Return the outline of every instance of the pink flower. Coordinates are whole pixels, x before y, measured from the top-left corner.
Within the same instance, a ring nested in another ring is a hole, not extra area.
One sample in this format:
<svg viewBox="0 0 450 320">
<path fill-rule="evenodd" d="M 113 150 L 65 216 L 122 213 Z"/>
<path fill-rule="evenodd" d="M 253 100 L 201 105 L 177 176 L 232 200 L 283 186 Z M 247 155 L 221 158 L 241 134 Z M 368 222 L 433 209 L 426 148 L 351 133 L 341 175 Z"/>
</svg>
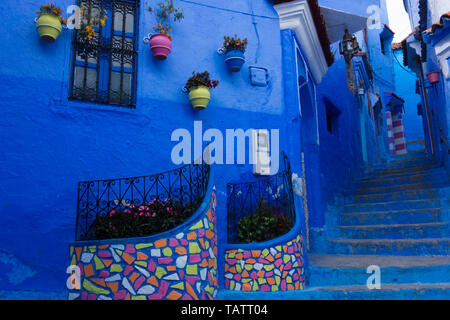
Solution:
<svg viewBox="0 0 450 320">
<path fill-rule="evenodd" d="M 240 44 L 240 42 L 237 42 L 236 45 L 239 46 Z"/>
</svg>

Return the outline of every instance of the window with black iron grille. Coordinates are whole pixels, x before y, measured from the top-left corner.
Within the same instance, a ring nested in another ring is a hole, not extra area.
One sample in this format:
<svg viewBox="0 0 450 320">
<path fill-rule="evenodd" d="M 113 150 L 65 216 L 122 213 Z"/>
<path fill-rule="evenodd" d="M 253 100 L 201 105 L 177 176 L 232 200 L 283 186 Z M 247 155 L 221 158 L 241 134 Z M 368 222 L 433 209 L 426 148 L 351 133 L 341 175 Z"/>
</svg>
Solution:
<svg viewBox="0 0 450 320">
<path fill-rule="evenodd" d="M 122 106 L 135 107 L 137 51 L 137 45 L 139 5 L 139 0 L 82 0 L 78 3 L 89 17 L 98 13 L 107 15 L 104 25 L 99 24 L 93 26 L 95 33 L 91 38 L 87 38 L 79 29 L 74 32 L 72 43 L 72 69 L 69 87 L 69 99 L 78 100 Z"/>
</svg>

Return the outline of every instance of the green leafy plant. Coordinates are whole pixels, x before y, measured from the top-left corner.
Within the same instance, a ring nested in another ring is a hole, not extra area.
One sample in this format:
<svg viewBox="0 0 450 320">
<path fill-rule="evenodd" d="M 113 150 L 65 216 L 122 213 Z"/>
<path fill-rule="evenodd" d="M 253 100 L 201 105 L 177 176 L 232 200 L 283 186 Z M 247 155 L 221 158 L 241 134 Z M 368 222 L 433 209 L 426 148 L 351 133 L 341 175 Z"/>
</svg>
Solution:
<svg viewBox="0 0 450 320">
<path fill-rule="evenodd" d="M 233 50 L 240 50 L 244 52 L 246 51 L 248 41 L 247 38 L 241 39 L 237 37 L 237 35 L 233 36 L 235 37 L 224 36 L 224 42 L 222 48 L 224 51 Z"/>
<path fill-rule="evenodd" d="M 185 88 L 189 89 L 200 86 L 205 86 L 209 88 L 214 88 L 218 85 L 219 81 L 210 79 L 209 71 L 205 71 L 201 73 L 197 73 L 193 72 L 193 75 L 188 79 L 186 83 Z"/>
<path fill-rule="evenodd" d="M 148 7 L 148 10 L 153 13 L 156 17 L 157 23 L 153 28 L 154 32 L 164 34 L 171 39 L 172 38 L 171 31 L 172 33 L 171 21 L 181 21 L 184 17 L 182 9 L 176 8 L 173 3 L 173 0 L 164 0 L 158 3 L 155 7 Z"/>
<path fill-rule="evenodd" d="M 94 221 L 92 226 L 95 239 L 124 238 L 147 236 L 169 230 L 183 223 L 194 213 L 198 206 L 196 203 L 182 204 L 184 203 L 169 199 L 161 200 L 156 199 L 148 203 L 136 206 L 132 204 L 128 206 L 122 206 L 112 209 L 105 215 L 97 217 Z"/>
<path fill-rule="evenodd" d="M 261 201 L 258 207 L 251 215 L 241 218 L 238 224 L 238 239 L 240 243 L 260 242 L 270 240 L 286 233 L 293 227 L 293 220 L 284 213 L 280 213 L 278 209 L 269 207 L 264 201 Z"/>
</svg>

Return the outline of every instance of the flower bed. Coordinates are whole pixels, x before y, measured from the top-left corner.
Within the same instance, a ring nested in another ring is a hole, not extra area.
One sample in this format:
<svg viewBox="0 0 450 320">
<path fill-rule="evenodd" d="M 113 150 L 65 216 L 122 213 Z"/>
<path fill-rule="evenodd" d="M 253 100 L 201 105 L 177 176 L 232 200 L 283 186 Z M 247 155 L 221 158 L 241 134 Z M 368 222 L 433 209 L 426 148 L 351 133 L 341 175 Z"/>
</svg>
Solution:
<svg viewBox="0 0 450 320">
<path fill-rule="evenodd" d="M 108 214 L 102 216 L 98 216 L 93 223 L 93 232 L 96 239 L 125 238 L 147 236 L 166 231 L 172 229 L 186 221 L 194 212 L 198 208 L 198 204 L 194 203 L 182 204 L 184 203 L 168 199 L 163 200 L 156 199 L 138 206 L 131 204 L 127 206 L 120 206 L 110 210 Z"/>
</svg>

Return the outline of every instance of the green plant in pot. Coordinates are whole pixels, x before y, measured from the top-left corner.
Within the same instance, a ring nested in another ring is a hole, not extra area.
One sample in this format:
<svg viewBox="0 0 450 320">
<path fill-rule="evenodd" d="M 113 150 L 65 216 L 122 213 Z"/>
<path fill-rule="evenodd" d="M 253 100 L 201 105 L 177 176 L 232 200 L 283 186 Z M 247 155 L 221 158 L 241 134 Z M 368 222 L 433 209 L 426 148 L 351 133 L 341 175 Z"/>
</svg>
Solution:
<svg viewBox="0 0 450 320">
<path fill-rule="evenodd" d="M 237 72 L 240 71 L 242 66 L 245 62 L 245 56 L 244 54 L 247 47 L 248 42 L 247 38 L 242 39 L 237 37 L 237 35 L 233 36 L 235 37 L 224 36 L 224 41 L 223 45 L 219 50 L 219 54 L 224 54 L 225 58 L 225 62 L 229 70 L 233 72 Z"/>
<path fill-rule="evenodd" d="M 167 58 L 172 48 L 172 22 L 180 22 L 184 17 L 183 10 L 174 6 L 173 0 L 165 0 L 160 2 L 154 7 L 149 7 L 148 10 L 156 16 L 156 24 L 153 28 L 153 34 L 149 34 L 145 41 L 149 42 L 151 51 L 156 59 L 163 60 Z"/>
<path fill-rule="evenodd" d="M 46 42 L 54 42 L 59 36 L 62 30 L 62 25 L 67 23 L 65 19 L 62 18 L 62 10 L 58 7 L 52 3 L 50 4 L 42 5 L 37 13 L 38 15 L 36 22 L 36 28 L 42 40 Z"/>
<path fill-rule="evenodd" d="M 293 223 L 292 219 L 275 207 L 270 207 L 265 201 L 261 201 L 255 211 L 251 215 L 241 218 L 238 224 L 238 239 L 240 243 L 262 242 L 273 239 L 287 233 L 293 227 Z"/>
<path fill-rule="evenodd" d="M 182 89 L 186 92 L 189 92 L 189 98 L 192 105 L 195 110 L 205 109 L 208 104 L 210 100 L 210 89 L 214 88 L 218 85 L 219 81 L 210 79 L 209 71 L 205 71 L 201 73 L 197 73 L 193 72 L 193 75 L 188 79 L 184 88 Z"/>
</svg>

